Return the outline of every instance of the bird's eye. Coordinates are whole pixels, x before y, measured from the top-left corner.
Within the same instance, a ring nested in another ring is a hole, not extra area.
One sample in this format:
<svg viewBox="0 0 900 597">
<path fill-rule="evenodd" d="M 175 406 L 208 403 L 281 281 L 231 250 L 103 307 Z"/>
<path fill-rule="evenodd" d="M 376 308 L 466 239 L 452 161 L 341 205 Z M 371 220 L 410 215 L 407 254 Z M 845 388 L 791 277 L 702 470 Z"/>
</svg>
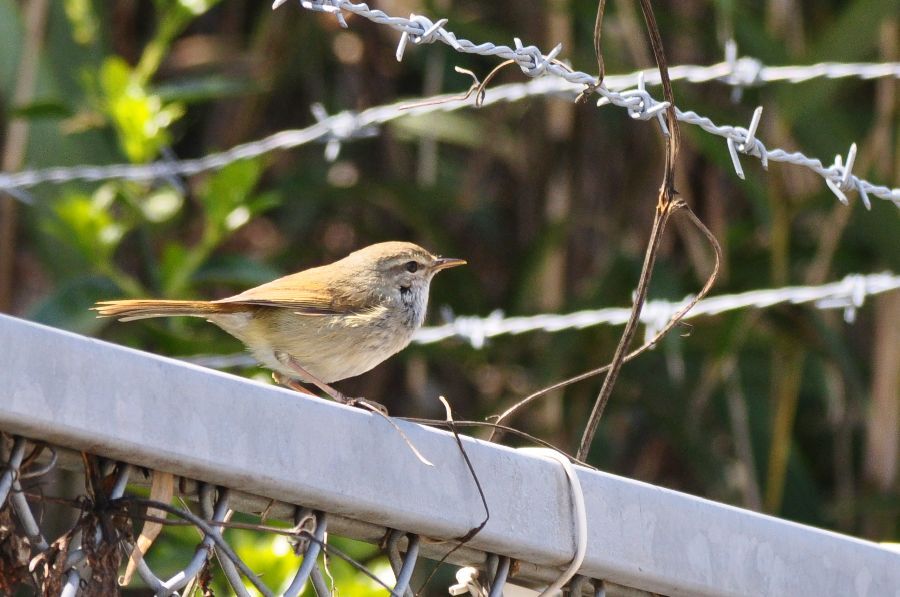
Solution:
<svg viewBox="0 0 900 597">
<path fill-rule="evenodd" d="M 405 268 L 408 272 L 413 273 L 415 273 L 418 269 L 419 264 L 415 261 L 410 261 L 405 264 Z"/>
</svg>

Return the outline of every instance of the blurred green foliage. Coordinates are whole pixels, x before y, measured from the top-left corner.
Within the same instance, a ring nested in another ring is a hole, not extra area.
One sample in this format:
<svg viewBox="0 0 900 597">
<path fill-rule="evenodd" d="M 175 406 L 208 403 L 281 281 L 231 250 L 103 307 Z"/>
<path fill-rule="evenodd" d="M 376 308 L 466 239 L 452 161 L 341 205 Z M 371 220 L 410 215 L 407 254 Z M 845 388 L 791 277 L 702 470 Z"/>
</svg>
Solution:
<svg viewBox="0 0 900 597">
<path fill-rule="evenodd" d="M 471 265 L 435 282 L 430 321 L 448 304 L 458 313 L 535 313 L 628 304 L 639 272 L 662 165 L 657 127 L 630 120 L 622 110 L 536 99 L 488 108 L 398 120 L 375 138 L 345 144 L 336 163 L 326 162 L 318 145 L 276 154 L 184 180 L 45 185 L 30 191 L 35 204 L 21 210 L 14 312 L 35 320 L 169 355 L 235 352 L 240 344 L 202 321 L 180 320 L 119 324 L 98 320 L 86 309 L 96 300 L 124 297 L 221 297 L 299 269 L 331 261 L 374 241 L 406 238 L 446 255 L 465 257 Z M 333 112 L 465 88 L 470 82 L 452 69 L 460 65 L 483 75 L 497 63 L 491 58 L 456 54 L 442 45 L 409 47 L 401 65 L 392 57 L 399 34 L 353 17 L 342 31 L 331 16 L 246 0 L 109 2 L 74 0 L 51 4 L 34 100 L 25 106 L 10 102 L 24 34 L 20 2 L 0 0 L 0 100 L 6 121 L 23 117 L 29 124 L 28 167 L 195 157 L 312 121 L 308 106 L 319 101 Z M 852 326 L 833 313 L 790 307 L 697 320 L 687 335 L 673 334 L 654 351 L 625 366 L 589 459 L 602 469 L 824 527 L 878 539 L 900 537 L 898 482 L 869 474 L 872 386 L 885 355 L 873 355 L 873 337 L 887 326 L 899 326 L 895 311 L 866 307 Z M 676 186 L 721 241 L 726 256 L 716 293 L 835 280 L 851 272 L 900 271 L 900 219 L 894 207 L 878 199 L 869 213 L 855 200 L 849 209 L 838 204 L 820 179 L 790 167 L 743 160 L 748 180 L 735 178 L 723 140 L 686 127 Z M 670 64 L 719 62 L 725 40 L 734 36 L 741 51 L 771 65 L 898 60 L 897 0 L 783 1 L 685 0 L 655 3 Z M 600 328 L 497 339 L 478 351 L 456 341 L 410 349 L 368 374 L 339 386 L 386 403 L 396 415 L 443 416 L 436 395 L 448 396 L 461 418 L 482 419 L 546 384 L 602 364 L 610 358 L 620 330 Z M 856 174 L 894 186 L 899 180 L 897 81 L 818 80 L 745 89 L 736 103 L 725 85 L 675 83 L 677 104 L 725 123 L 746 124 L 755 105 L 766 106 L 759 135 L 771 147 L 795 148 L 825 159 L 859 141 Z M 596 4 L 588 1 L 485 2 L 413 0 L 398 11 L 449 17 L 453 30 L 470 40 L 508 43 L 515 35 L 546 49 L 564 40 L 564 53 L 579 70 L 594 69 L 591 38 Z M 697 290 L 712 263 L 702 238 L 676 217 L 667 233 L 650 296 L 677 299 Z M 591 380 L 555 394 L 513 423 L 573 452 L 601 380 Z M 635 2 L 610 2 L 603 38 L 607 71 L 613 74 L 651 65 L 640 14 Z M 242 556 L 271 583 L 289 572 L 282 539 L 234 531 L 231 538 Z M 162 571 L 195 546 L 196 532 L 181 528 L 150 553 Z M 364 595 L 374 589 L 337 560 L 331 566 L 343 594 Z M 365 545 L 349 546 L 364 560 L 376 554 Z M 505 70 L 498 81 L 521 80 L 515 69 Z M 238 373 L 264 377 L 259 368 Z"/>
<path fill-rule="evenodd" d="M 149 93 L 125 61 L 118 57 L 110 57 L 101 65 L 99 86 L 103 110 L 114 126 L 122 149 L 129 160 L 133 162 L 146 162 L 156 157 L 162 149 L 171 143 L 169 128 L 183 115 L 183 108 L 177 104 L 164 105 L 158 95 Z"/>
</svg>

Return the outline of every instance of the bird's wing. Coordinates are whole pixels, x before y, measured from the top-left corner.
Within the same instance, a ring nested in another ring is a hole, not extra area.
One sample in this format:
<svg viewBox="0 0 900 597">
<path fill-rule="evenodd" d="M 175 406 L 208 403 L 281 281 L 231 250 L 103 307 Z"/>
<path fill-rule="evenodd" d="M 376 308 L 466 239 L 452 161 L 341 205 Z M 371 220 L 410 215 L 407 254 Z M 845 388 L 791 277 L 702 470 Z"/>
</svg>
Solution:
<svg viewBox="0 0 900 597">
<path fill-rule="evenodd" d="M 280 278 L 268 283 L 255 287 L 236 295 L 216 301 L 216 303 L 231 303 L 266 306 L 291 309 L 299 314 L 308 315 L 330 315 L 350 312 L 356 310 L 347 298 L 335 294 L 328 286 L 321 283 L 321 277 L 315 275 L 315 268 Z"/>
</svg>

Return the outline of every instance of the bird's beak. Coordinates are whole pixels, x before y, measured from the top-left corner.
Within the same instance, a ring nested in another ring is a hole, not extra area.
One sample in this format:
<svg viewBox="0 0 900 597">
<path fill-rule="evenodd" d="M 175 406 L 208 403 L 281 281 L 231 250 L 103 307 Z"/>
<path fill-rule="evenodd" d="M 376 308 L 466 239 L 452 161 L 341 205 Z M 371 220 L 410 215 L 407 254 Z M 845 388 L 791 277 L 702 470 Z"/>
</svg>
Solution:
<svg viewBox="0 0 900 597">
<path fill-rule="evenodd" d="M 459 266 L 464 265 L 468 262 L 462 259 L 452 258 L 440 258 L 435 260 L 431 268 L 436 272 L 441 270 Z"/>
</svg>

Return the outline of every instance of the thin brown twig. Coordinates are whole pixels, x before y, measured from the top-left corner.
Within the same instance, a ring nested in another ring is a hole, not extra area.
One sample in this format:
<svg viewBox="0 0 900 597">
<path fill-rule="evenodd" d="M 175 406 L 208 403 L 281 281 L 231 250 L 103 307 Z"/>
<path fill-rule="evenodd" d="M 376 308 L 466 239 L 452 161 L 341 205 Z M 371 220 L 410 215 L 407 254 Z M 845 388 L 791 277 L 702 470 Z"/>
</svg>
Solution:
<svg viewBox="0 0 900 597">
<path fill-rule="evenodd" d="M 596 83 L 586 84 L 584 89 L 578 95 L 575 100 L 576 104 L 585 103 L 602 85 L 605 75 L 605 63 L 602 55 L 601 44 L 602 26 L 605 10 L 605 0 L 599 0 L 593 33 L 594 49 L 598 67 L 598 75 Z"/>
<path fill-rule="evenodd" d="M 672 211 L 667 203 L 664 209 L 657 211 L 647 249 L 631 313 L 616 349 L 584 431 L 576 456 L 581 459 L 586 459 L 588 451 L 623 364 L 628 349 L 637 330 L 641 311 L 647 295 L 655 262 L 667 219 Z"/>
<path fill-rule="evenodd" d="M 490 513 L 487 499 L 473 465 L 465 449 L 457 430 L 450 405 L 442 395 L 438 397 L 445 408 L 446 416 L 445 424 L 452 433 L 478 491 L 485 513 L 485 518 L 477 525 L 462 535 L 452 540 L 456 543 L 436 564 L 414 595 L 419 596 L 431 580 L 441 565 L 454 553 L 461 548 L 479 533 L 486 525 L 490 518 Z"/>
<path fill-rule="evenodd" d="M 594 37 L 594 49 L 598 67 L 598 79 L 596 85 L 598 88 L 602 84 L 605 77 L 605 66 L 602 54 L 601 45 L 602 22 L 604 16 L 606 0 L 599 0 L 598 5 L 593 35 Z"/>
<path fill-rule="evenodd" d="M 458 66 L 454 67 L 457 72 L 471 76 L 473 81 L 468 90 L 461 94 L 441 96 L 437 98 L 402 105 L 397 109 L 405 110 L 466 100 L 474 94 L 475 98 L 474 104 L 476 108 L 481 108 L 485 99 L 488 84 L 506 67 L 516 64 L 515 60 L 510 59 L 502 62 L 490 71 L 483 81 L 479 81 L 478 76 L 472 71 Z M 564 62 L 554 58 L 550 62 L 572 73 L 572 68 Z M 584 91 L 579 97 L 587 96 L 594 92 L 599 84 L 589 86 L 589 90 Z"/>
<path fill-rule="evenodd" d="M 648 341 L 625 356 L 624 362 L 629 362 L 653 347 L 678 324 L 682 323 L 681 319 L 700 301 L 704 299 L 710 292 L 717 278 L 721 266 L 722 256 L 721 248 L 718 242 L 709 230 L 685 204 L 679 203 L 679 207 L 687 211 L 696 225 L 704 232 L 714 250 L 715 257 L 713 270 L 700 292 L 674 314 L 665 325 Z M 517 412 L 535 400 L 549 393 L 603 373 L 610 369 L 611 365 L 607 364 L 555 383 L 539 390 L 527 396 L 509 408 L 496 418 L 493 422 L 484 424 L 494 427 L 488 441 L 500 441 L 504 433 L 510 432 L 526 436 L 530 440 L 546 444 L 546 443 L 514 428 L 502 424 Z M 583 460 L 574 457 L 573 462 L 588 466 Z M 462 421 L 456 424 L 463 425 Z M 548 444 L 552 448 L 557 449 Z"/>
<path fill-rule="evenodd" d="M 584 431 L 576 456 L 582 460 L 586 458 L 601 418 L 612 392 L 632 340 L 637 330 L 639 317 L 648 291 L 656 258 L 668 216 L 684 203 L 673 201 L 677 192 L 674 185 L 674 168 L 679 146 L 679 130 L 674 111 L 675 101 L 659 29 L 649 0 L 640 0 L 655 60 L 660 73 L 665 99 L 669 104 L 666 110 L 666 116 L 669 133 L 665 138 L 666 152 L 662 184 L 659 191 L 657 207 L 643 266 L 631 314 L 619 342 Z"/>
<path fill-rule="evenodd" d="M 438 105 L 458 101 L 466 101 L 473 93 L 477 93 L 483 97 L 484 92 L 482 84 L 473 71 L 456 66 L 455 71 L 459 73 L 469 75 L 473 80 L 473 82 L 465 93 L 443 96 L 433 99 L 405 104 L 399 107 L 398 110 L 405 110 L 434 105 Z M 476 105 L 479 105 L 479 97 L 476 95 Z"/>
<path fill-rule="evenodd" d="M 630 353 L 624 354 L 633 337 L 649 283 L 656 254 L 667 219 L 676 208 L 684 207 L 684 203 L 673 203 L 676 192 L 674 185 L 674 166 L 680 141 L 680 131 L 674 113 L 674 98 L 661 40 L 653 12 L 648 0 L 640 1 L 649 32 L 651 44 L 660 72 L 665 98 L 670 103 L 665 113 L 670 133 L 666 140 L 666 156 L 663 181 L 660 189 L 656 215 L 632 313 L 612 362 L 606 366 L 592 370 L 550 386 L 530 395 L 503 413 L 497 420 L 498 425 L 517 410 L 544 394 L 607 371 L 612 372 L 605 379 L 584 435 L 577 457 L 582 461 L 586 456 L 585 443 L 590 444 L 610 394 L 618 372 L 623 363 L 634 358 L 652 346 L 676 324 L 711 288 L 717 276 L 721 259 L 721 249 L 717 241 L 692 211 L 688 210 L 691 218 L 709 238 L 716 252 L 716 261 L 713 273 L 700 293 L 671 319 L 667 325 L 649 342 Z M 605 0 L 599 0 L 594 42 L 598 62 L 599 76 L 598 87 L 603 77 L 603 64 L 600 39 Z M 497 426 L 491 434 L 491 442 L 496 438 L 501 427 Z"/>
<path fill-rule="evenodd" d="M 653 340 L 640 348 L 635 353 L 641 352 L 654 344 L 672 329 L 701 300 L 710 292 L 718 276 L 722 260 L 722 251 L 720 245 L 712 232 L 688 206 L 682 200 L 675 200 L 670 204 L 673 209 L 681 209 L 687 214 L 693 224 L 705 235 L 714 251 L 715 257 L 713 270 L 700 292 L 674 315 L 663 329 L 654 336 Z M 582 460 L 586 459 L 587 452 L 591 441 L 585 442 L 585 438 L 592 440 L 587 436 L 588 428 L 586 428 L 582 443 L 576 456 Z M 588 423 L 593 423 L 592 434 L 596 429 L 604 405 L 599 400 L 595 405 L 595 412 L 600 404 L 599 414 Z M 633 357 L 627 354 L 628 361 Z M 610 379 L 608 374 L 605 382 Z"/>
<path fill-rule="evenodd" d="M 663 184 L 668 190 L 667 198 L 670 202 L 677 193 L 674 184 L 674 166 L 680 146 L 680 129 L 675 112 L 675 99 L 660 33 L 651 4 L 649 0 L 641 0 L 641 7 L 647 26 L 653 52 L 660 74 L 661 84 L 665 101 L 669 104 L 665 111 L 669 134 L 666 139 L 666 160 Z"/>
<path fill-rule="evenodd" d="M 516 61 L 511 59 L 502 62 L 491 70 L 481 83 L 477 85 L 476 90 L 475 107 L 478 108 L 482 107 L 486 94 L 487 86 L 493 78 L 495 78 L 499 72 L 508 66 L 516 64 Z M 552 64 L 559 66 L 570 72 L 574 72 L 570 66 L 555 58 L 550 60 Z M 471 90 L 466 96 L 471 95 Z"/>
<path fill-rule="evenodd" d="M 446 422 L 453 435 L 475 484 L 480 496 L 485 513 L 485 517 L 483 521 L 463 535 L 454 539 L 460 542 L 456 549 L 472 539 L 477 533 L 481 531 L 490 519 L 490 513 L 488 503 L 479 479 L 474 469 L 474 467 L 465 449 L 455 425 L 450 405 L 443 396 L 438 396 L 444 406 L 446 411 Z"/>
<path fill-rule="evenodd" d="M 491 70 L 481 83 L 478 86 L 475 98 L 475 107 L 480 108 L 483 104 L 484 99 L 486 95 L 486 87 L 497 74 L 506 67 L 515 64 L 515 60 L 507 60 L 502 62 Z"/>
</svg>

